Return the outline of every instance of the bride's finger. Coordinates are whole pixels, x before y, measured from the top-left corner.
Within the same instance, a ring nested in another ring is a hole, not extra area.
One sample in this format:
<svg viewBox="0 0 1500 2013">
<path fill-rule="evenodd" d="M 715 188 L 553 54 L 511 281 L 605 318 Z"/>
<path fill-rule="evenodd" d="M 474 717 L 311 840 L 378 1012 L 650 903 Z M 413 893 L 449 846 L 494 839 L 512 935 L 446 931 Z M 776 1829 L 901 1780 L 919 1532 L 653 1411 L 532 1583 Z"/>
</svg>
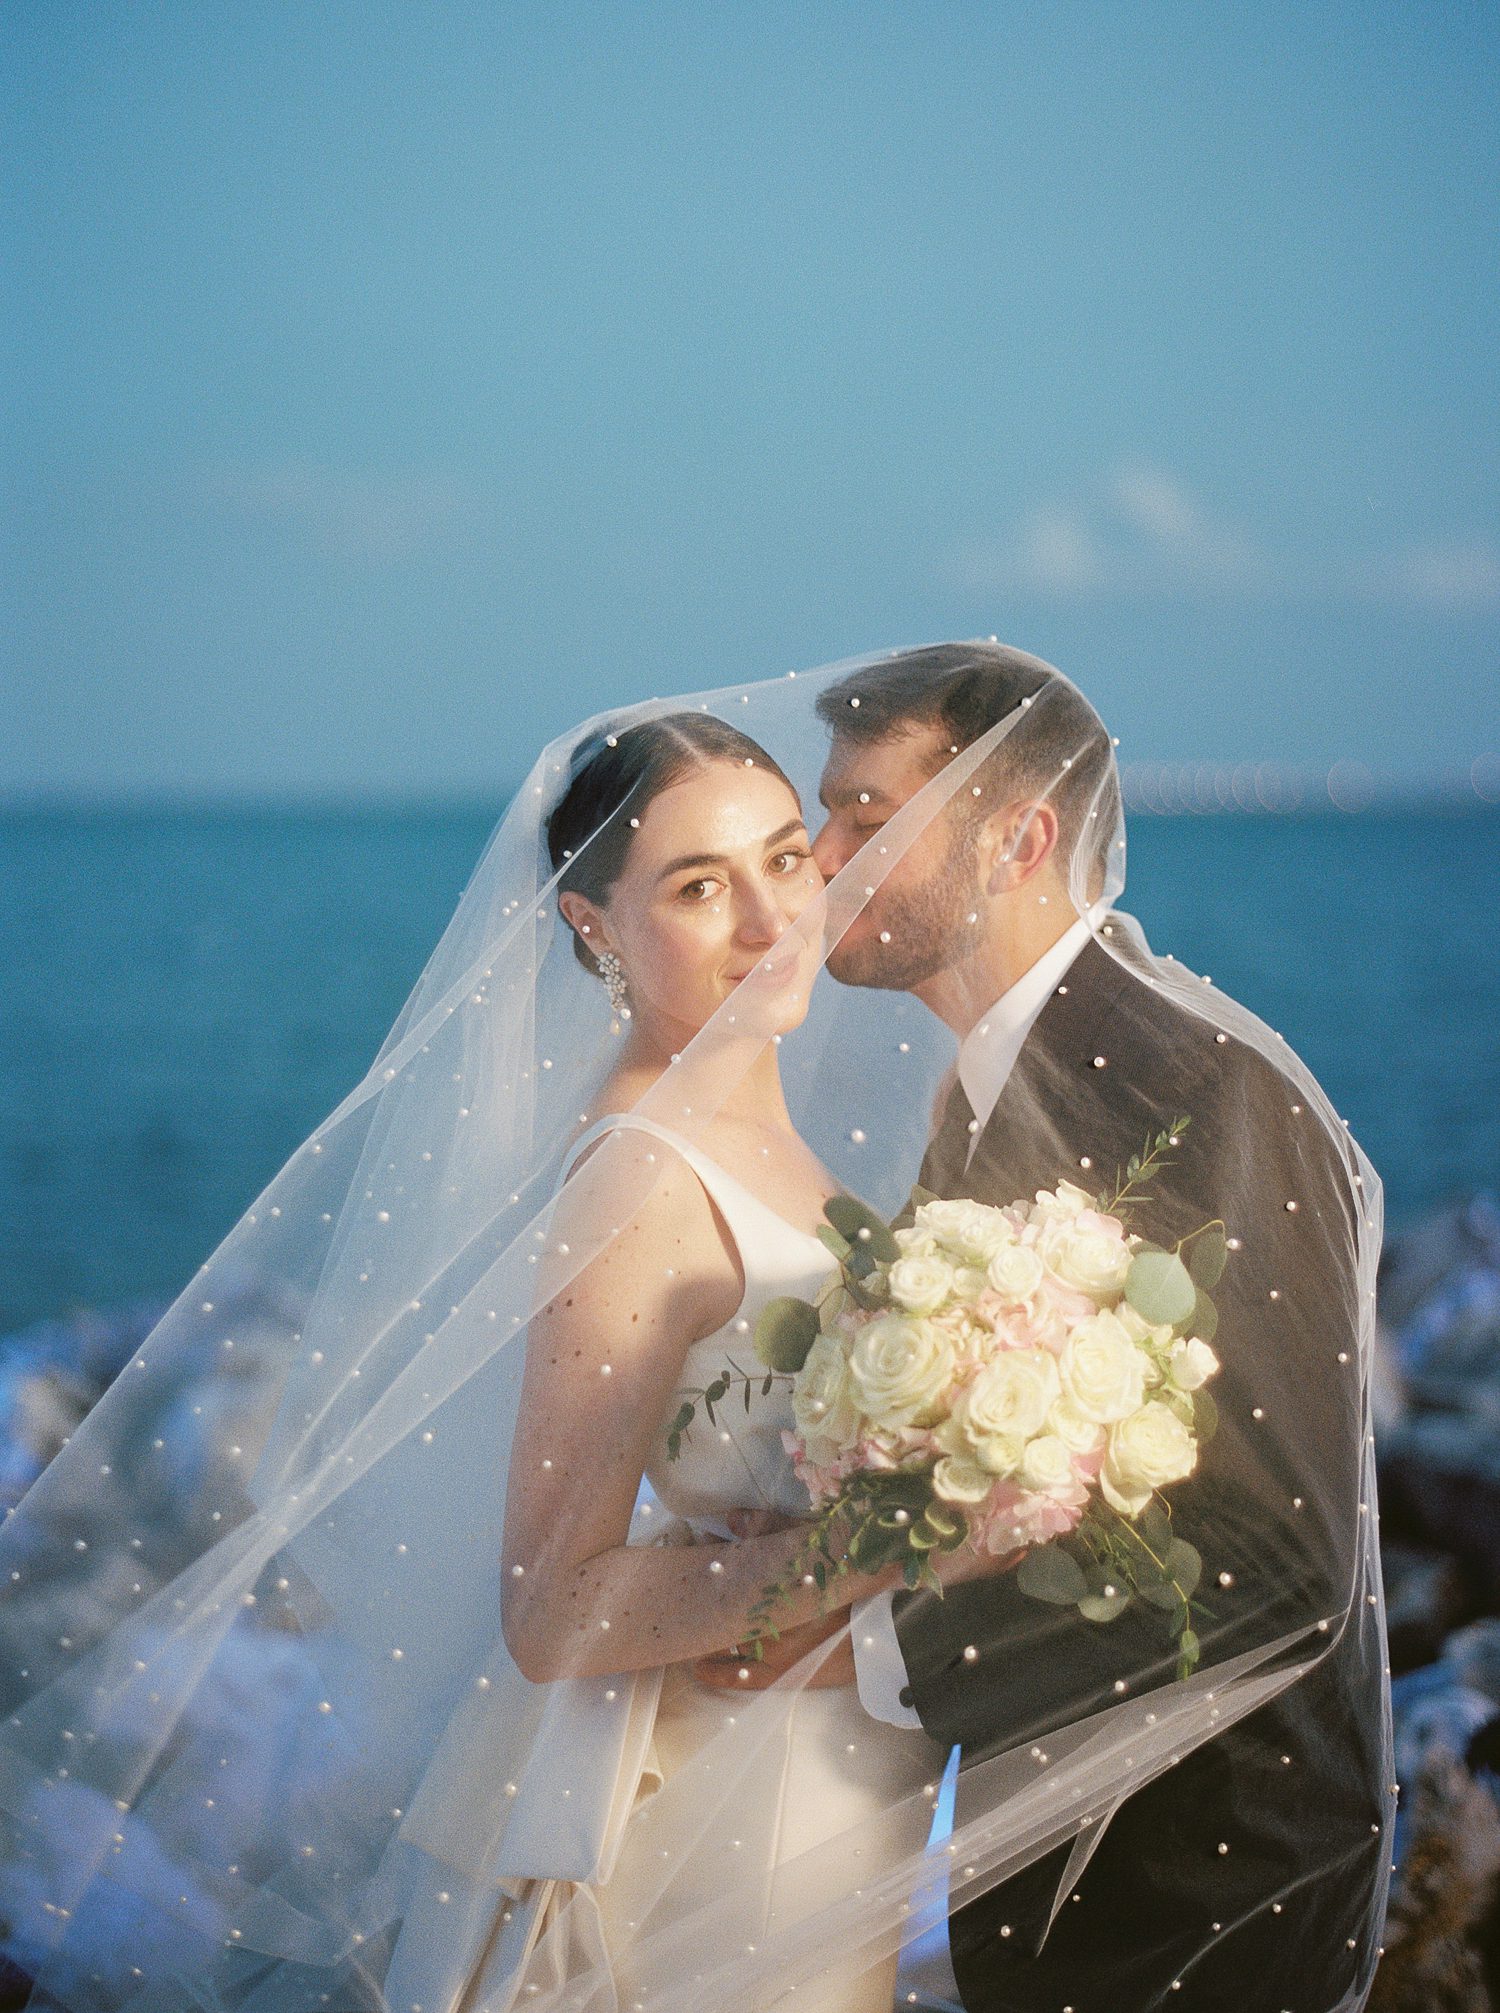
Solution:
<svg viewBox="0 0 1500 2013">
<path fill-rule="evenodd" d="M 726 1520 L 737 1538 L 741 1539 L 765 1535 L 777 1531 L 791 1528 L 800 1520 L 770 1508 L 732 1509 L 726 1512 Z"/>
</svg>

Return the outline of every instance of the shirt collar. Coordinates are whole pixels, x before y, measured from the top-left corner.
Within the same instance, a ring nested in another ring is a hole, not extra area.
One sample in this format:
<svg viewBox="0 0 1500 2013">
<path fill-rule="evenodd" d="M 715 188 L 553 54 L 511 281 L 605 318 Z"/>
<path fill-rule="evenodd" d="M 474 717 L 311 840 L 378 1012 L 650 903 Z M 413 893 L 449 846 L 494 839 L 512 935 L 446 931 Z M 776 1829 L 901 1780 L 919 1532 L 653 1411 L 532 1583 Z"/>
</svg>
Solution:
<svg viewBox="0 0 1500 2013">
<path fill-rule="evenodd" d="M 1108 903 L 1101 901 L 1076 920 L 992 1005 L 959 1044 L 956 1072 L 978 1123 L 974 1141 L 992 1113 L 1027 1036 L 1041 1010 L 1107 912 Z"/>
</svg>

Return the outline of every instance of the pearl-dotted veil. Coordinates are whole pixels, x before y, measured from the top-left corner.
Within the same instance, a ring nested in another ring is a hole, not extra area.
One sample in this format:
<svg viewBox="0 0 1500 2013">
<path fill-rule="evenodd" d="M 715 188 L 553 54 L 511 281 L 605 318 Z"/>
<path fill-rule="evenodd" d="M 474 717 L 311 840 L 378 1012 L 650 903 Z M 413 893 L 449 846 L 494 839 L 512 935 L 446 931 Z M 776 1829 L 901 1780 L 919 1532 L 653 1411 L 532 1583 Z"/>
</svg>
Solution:
<svg viewBox="0 0 1500 2013">
<path fill-rule="evenodd" d="M 776 1040 L 792 1120 L 840 1183 L 887 1215 L 900 1209 L 921 1167 L 956 1046 L 952 1032 L 904 990 L 841 984 L 821 966 L 925 832 L 1013 764 L 1037 801 L 1070 800 L 1066 886 L 1123 985 L 1150 987 L 1200 1027 L 1225 1085 L 1272 1084 L 1281 1107 L 1274 1141 L 1261 1108 L 1243 1102 L 1198 1213 L 1227 1225 L 1230 1271 L 1257 1261 L 1232 1238 L 1273 1205 L 1301 1243 L 1295 1308 L 1267 1272 L 1258 1316 L 1221 1324 L 1215 1349 L 1266 1365 L 1245 1417 L 1220 1424 L 1244 1481 L 1244 1537 L 1276 1599 L 1221 1586 L 1206 1554 L 1203 1599 L 1235 1616 L 1232 1648 L 1189 1675 L 1098 1694 L 1083 1656 L 1070 1693 L 1070 1645 L 1112 1626 L 1036 1601 L 1039 1635 L 1009 1654 L 1047 1658 L 1055 1702 L 1046 1726 L 1005 1731 L 1006 1659 L 973 1658 L 963 1682 L 997 1700 L 987 1751 L 967 1762 L 955 1828 L 920 1856 L 897 1850 L 903 1811 L 833 1838 L 788 1873 L 749 1865 L 709 1903 L 674 1876 L 735 1837 L 741 1805 L 826 1647 L 766 1691 L 739 1699 L 692 1774 L 650 1795 L 651 1671 L 533 1683 L 518 1672 L 501 1626 L 508 1468 L 531 1315 L 609 1253 L 663 1169 L 615 1137 L 563 1178 L 624 1037 L 607 992 L 560 916 L 545 824 L 587 752 L 637 722 L 690 711 L 719 718 L 764 747 L 799 791 L 812 831 L 829 734 L 818 696 L 887 661 L 877 656 L 597 715 L 545 747 L 484 847 L 452 917 L 371 1066 L 247 1209 L 0 1529 L 0 1918 L 6 1951 L 60 2008 L 450 2013 L 502 1906 L 527 1930 L 514 1959 L 515 2003 L 539 2009 L 786 2007 L 832 1962 L 857 1971 L 1070 1839 L 1074 1878 L 1123 1799 L 1357 1642 L 1362 1669 L 1384 1665 L 1368 1399 L 1380 1182 L 1315 1081 L 1277 1033 L 1149 942 L 1123 908 L 1126 831 L 1106 729 L 1067 679 L 1024 653 L 976 643 L 910 654 L 914 682 L 965 661 L 1008 671 L 1022 695 L 872 835 L 790 928 L 808 966 L 807 1017 Z M 744 980 L 635 1107 L 640 1115 L 696 1140 L 774 1036 L 779 997 L 758 970 Z M 1026 1164 L 1094 1189 L 1117 1170 L 1085 1171 L 1063 1118 L 1077 1093 L 1071 1055 L 1013 1082 L 1003 1122 L 1030 1135 Z M 664 1839 L 625 1971 L 591 1939 L 580 1898 L 615 1866 L 626 1822 Z M 1338 1864 L 1391 1818 L 1386 1784 L 1378 1806 L 1308 1807 L 1296 1850 L 1307 1867 Z M 1351 2007 L 1369 1983 L 1384 1885 L 1351 1892 Z M 1142 1141 L 1209 1094 L 1197 1062 L 1173 1112 L 1142 1092 Z M 656 1542 L 665 1520 L 643 1495 L 630 1541 Z M 933 1744 L 929 1804 L 946 1754 Z M 643 1779 L 632 1816 L 619 1786 Z"/>
</svg>

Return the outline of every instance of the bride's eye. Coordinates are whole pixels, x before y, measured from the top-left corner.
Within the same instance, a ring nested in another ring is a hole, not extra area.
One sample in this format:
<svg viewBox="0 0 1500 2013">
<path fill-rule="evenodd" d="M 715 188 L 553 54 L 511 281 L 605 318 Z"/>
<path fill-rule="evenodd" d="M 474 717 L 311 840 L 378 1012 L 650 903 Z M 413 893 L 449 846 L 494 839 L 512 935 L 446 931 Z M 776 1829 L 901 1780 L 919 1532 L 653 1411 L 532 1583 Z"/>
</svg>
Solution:
<svg viewBox="0 0 1500 2013">
<path fill-rule="evenodd" d="M 789 874 L 795 872 L 799 865 L 811 858 L 811 850 L 803 848 L 785 849 L 774 857 L 771 863 L 774 870 L 781 874 Z"/>
<path fill-rule="evenodd" d="M 700 902 L 706 900 L 715 883 L 710 879 L 702 878 L 684 885 L 678 892 L 679 898 L 692 902 Z"/>
</svg>

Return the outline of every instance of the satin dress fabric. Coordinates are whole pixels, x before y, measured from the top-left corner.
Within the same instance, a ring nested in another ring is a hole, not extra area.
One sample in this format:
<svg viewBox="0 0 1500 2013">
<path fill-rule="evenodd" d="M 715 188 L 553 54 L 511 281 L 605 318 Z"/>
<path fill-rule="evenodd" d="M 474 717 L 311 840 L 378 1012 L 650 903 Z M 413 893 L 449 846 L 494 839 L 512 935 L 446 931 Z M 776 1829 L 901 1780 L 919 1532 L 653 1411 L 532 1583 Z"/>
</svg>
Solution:
<svg viewBox="0 0 1500 2013">
<path fill-rule="evenodd" d="M 855 1684 L 731 1693 L 701 1685 L 685 1663 L 664 1671 L 643 1765 L 618 1781 L 609 1828 L 619 1827 L 619 1846 L 606 1880 L 587 1883 L 549 1882 L 546 1897 L 531 1893 L 530 1944 L 567 1916 L 568 1965 L 606 1962 L 621 2010 L 652 1986 L 632 1961 L 633 1944 L 666 1921 L 683 1925 L 673 1967 L 681 1983 L 693 1977 L 695 1956 L 720 1962 L 729 1935 L 750 1942 L 775 1923 L 816 1870 L 800 1857 L 841 1834 L 868 1833 L 869 1874 L 924 1851 L 944 1754 L 925 1733 L 874 1719 L 861 1707 Z M 817 1238 L 783 1218 L 690 1141 L 633 1113 L 603 1119 L 575 1144 L 574 1155 L 613 1125 L 626 1125 L 655 1134 L 693 1168 L 736 1243 L 745 1284 L 741 1305 L 720 1330 L 691 1344 L 646 1477 L 660 1510 L 698 1534 L 730 1536 L 724 1513 L 734 1508 L 769 1507 L 797 1517 L 809 1514 L 806 1490 L 794 1474 L 780 1435 L 794 1423 L 785 1381 L 763 1394 L 752 1334 L 761 1308 L 780 1294 L 811 1297 L 832 1269 L 829 1254 Z M 555 1986 L 564 1972 L 527 1970 L 509 1933 L 518 1915 L 508 1902 L 452 2013 L 509 2013 L 539 1976 Z M 801 2013 L 887 2013 L 894 2001 L 895 1952 L 867 1967 L 835 1966 L 799 1985 L 789 2002 Z M 764 1726 L 732 1798 L 694 1795 L 694 1771 L 714 1771 L 714 1736 L 737 1721 L 741 1765 L 745 1715 L 758 1714 Z M 683 1399 L 727 1369 L 737 1379 L 711 1426 L 701 1407 L 676 1460 L 668 1458 L 665 1427 Z M 607 1997 L 589 1996 L 590 2013 L 608 2013 Z M 747 1408 L 740 1373 L 750 1378 Z"/>
</svg>

